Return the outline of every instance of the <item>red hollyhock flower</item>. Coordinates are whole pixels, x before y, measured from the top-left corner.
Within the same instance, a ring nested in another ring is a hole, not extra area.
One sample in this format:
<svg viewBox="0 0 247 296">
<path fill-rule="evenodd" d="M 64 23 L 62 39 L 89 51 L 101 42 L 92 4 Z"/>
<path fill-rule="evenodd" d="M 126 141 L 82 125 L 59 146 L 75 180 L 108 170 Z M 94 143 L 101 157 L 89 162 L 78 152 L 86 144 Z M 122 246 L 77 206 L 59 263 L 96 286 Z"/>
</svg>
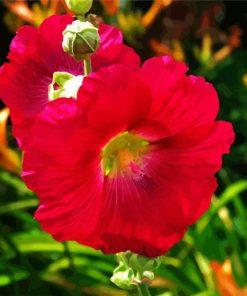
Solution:
<svg viewBox="0 0 247 296">
<path fill-rule="evenodd" d="M 65 16 L 56 15 L 46 19 L 38 29 L 31 26 L 23 26 L 17 33 L 11 44 L 10 53 L 8 57 L 10 63 L 6 63 L 1 69 L 0 74 L 0 96 L 11 111 L 11 117 L 14 124 L 14 132 L 16 136 L 22 140 L 29 128 L 30 123 L 29 120 L 42 110 L 49 100 L 48 95 L 48 87 L 52 83 L 53 73 L 60 71 L 68 72 L 76 76 L 83 75 L 83 68 L 82 63 L 77 62 L 66 53 L 63 52 L 62 45 L 62 41 L 63 37 L 62 33 L 68 24 L 72 23 L 73 18 L 67 15 Z M 134 68 L 138 68 L 140 63 L 139 57 L 133 50 L 122 43 L 122 35 L 120 31 L 113 27 L 101 23 L 99 30 L 101 41 L 97 52 L 92 55 L 92 67 L 94 71 L 106 66 L 113 64 L 126 64 Z"/>
<path fill-rule="evenodd" d="M 218 111 L 218 99 L 214 88 L 202 78 L 184 75 L 187 69 L 183 63 L 178 63 L 167 57 L 149 59 L 138 72 L 121 65 L 116 65 L 104 68 L 86 77 L 78 94 L 78 100 L 63 98 L 50 102 L 38 116 L 31 130 L 31 142 L 27 148 L 24 159 L 23 179 L 30 188 L 37 193 L 40 199 L 40 205 L 35 215 L 42 228 L 59 241 L 71 240 L 111 253 L 128 250 L 148 256 L 157 256 L 163 254 L 182 238 L 188 226 L 194 223 L 209 207 L 211 198 L 217 184 L 214 175 L 220 168 L 222 163 L 221 156 L 229 151 L 234 135 L 231 124 L 223 121 L 214 121 Z"/>
</svg>

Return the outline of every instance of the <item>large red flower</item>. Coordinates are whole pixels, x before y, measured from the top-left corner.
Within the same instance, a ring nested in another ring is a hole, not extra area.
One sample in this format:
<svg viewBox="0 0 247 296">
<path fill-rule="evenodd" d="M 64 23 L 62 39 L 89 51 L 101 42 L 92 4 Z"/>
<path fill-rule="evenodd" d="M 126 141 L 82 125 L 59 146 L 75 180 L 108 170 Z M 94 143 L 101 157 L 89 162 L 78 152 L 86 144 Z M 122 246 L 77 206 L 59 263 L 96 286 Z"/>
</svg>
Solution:
<svg viewBox="0 0 247 296">
<path fill-rule="evenodd" d="M 233 141 L 234 135 L 231 124 L 223 121 L 214 121 L 218 111 L 218 99 L 214 88 L 202 78 L 184 75 L 187 69 L 185 65 L 174 61 L 168 57 L 149 59 L 140 70 L 135 71 L 122 65 L 116 65 L 101 69 L 85 78 L 76 100 L 62 98 L 47 104 L 45 108 L 37 117 L 31 131 L 32 142 L 28 146 L 25 152 L 23 178 L 27 185 L 39 195 L 40 205 L 35 216 L 42 228 L 59 241 L 71 240 L 111 253 L 128 250 L 148 256 L 156 256 L 164 254 L 168 249 L 181 239 L 189 225 L 193 224 L 209 207 L 211 198 L 217 184 L 214 175 L 220 168 L 222 163 L 222 154 L 229 152 L 229 146 Z"/>
<path fill-rule="evenodd" d="M 70 73 L 76 76 L 83 75 L 83 68 L 82 63 L 77 62 L 66 53 L 63 52 L 62 45 L 62 33 L 68 24 L 72 23 L 73 18 L 67 15 L 65 16 L 56 15 L 46 19 L 38 29 L 31 26 L 23 26 L 17 33 L 11 44 L 10 53 L 8 57 L 10 62 L 5 64 L 1 69 L 0 74 L 0 96 L 5 103 L 11 110 L 11 117 L 14 124 L 14 131 L 16 136 L 22 140 L 27 133 L 30 125 L 30 121 L 36 114 L 42 110 L 49 100 L 48 95 L 48 87 L 52 83 L 53 73 L 58 71 L 62 71 Z M 101 23 L 99 28 L 100 40 L 100 45 L 96 53 L 92 55 L 92 67 L 94 71 L 106 66 L 113 64 L 126 64 L 131 67 L 138 68 L 140 63 L 139 57 L 133 50 L 122 43 L 122 35 L 120 31 L 113 27 Z"/>
</svg>

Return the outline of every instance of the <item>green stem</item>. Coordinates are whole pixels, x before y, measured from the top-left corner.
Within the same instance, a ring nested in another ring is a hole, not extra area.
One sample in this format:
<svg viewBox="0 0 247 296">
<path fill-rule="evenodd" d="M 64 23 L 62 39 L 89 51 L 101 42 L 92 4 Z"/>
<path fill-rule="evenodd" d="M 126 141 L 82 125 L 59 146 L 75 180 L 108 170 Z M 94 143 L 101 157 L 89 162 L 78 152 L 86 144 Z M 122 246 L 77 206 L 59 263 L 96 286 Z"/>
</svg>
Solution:
<svg viewBox="0 0 247 296">
<path fill-rule="evenodd" d="M 63 242 L 64 248 L 64 254 L 67 258 L 69 262 L 69 266 L 71 270 L 75 270 L 75 268 L 72 255 L 70 251 L 69 246 L 67 241 L 65 241 Z"/>
<path fill-rule="evenodd" d="M 85 22 L 86 20 L 85 15 L 76 15 L 76 19 L 82 21 L 80 22 Z"/>
<path fill-rule="evenodd" d="M 90 56 L 86 58 L 85 58 L 83 62 L 84 62 L 84 74 L 85 76 L 89 75 L 92 71 L 91 65 L 91 61 Z"/>
<path fill-rule="evenodd" d="M 149 291 L 148 285 L 146 283 L 142 283 L 138 285 L 137 288 L 138 294 L 136 295 L 141 296 L 151 296 L 150 292 Z"/>
</svg>

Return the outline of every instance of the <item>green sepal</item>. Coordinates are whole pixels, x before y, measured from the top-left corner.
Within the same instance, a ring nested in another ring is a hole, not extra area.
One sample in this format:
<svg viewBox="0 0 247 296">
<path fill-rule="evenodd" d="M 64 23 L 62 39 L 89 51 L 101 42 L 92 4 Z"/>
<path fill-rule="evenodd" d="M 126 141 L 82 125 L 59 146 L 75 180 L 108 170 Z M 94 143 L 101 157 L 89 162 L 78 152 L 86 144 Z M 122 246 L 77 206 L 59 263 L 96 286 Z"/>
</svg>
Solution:
<svg viewBox="0 0 247 296">
<path fill-rule="evenodd" d="M 153 271 L 158 268 L 161 263 L 160 257 L 155 257 L 151 258 L 143 256 L 130 252 L 126 252 L 125 255 L 125 257 L 127 261 L 129 266 L 140 273 L 141 275 L 146 271 Z"/>
</svg>

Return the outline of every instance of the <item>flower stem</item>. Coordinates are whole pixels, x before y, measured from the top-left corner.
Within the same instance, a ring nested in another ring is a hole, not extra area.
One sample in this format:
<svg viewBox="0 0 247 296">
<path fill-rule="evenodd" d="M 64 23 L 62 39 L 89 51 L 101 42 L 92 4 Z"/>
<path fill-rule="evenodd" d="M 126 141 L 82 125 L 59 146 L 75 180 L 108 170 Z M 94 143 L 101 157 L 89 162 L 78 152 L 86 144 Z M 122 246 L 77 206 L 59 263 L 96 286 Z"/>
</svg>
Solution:
<svg viewBox="0 0 247 296">
<path fill-rule="evenodd" d="M 70 251 L 69 246 L 67 241 L 65 241 L 64 243 L 63 241 L 64 249 L 64 254 L 67 258 L 69 262 L 69 266 L 71 269 L 72 270 L 76 269 L 75 268 L 72 255 Z"/>
<path fill-rule="evenodd" d="M 84 66 L 84 74 L 85 76 L 89 75 L 92 71 L 91 65 L 91 61 L 90 57 L 88 57 L 83 60 Z"/>
<path fill-rule="evenodd" d="M 148 284 L 144 283 L 142 283 L 138 285 L 137 288 L 138 293 L 136 294 L 139 296 L 151 296 L 150 292 L 149 291 Z"/>
</svg>

